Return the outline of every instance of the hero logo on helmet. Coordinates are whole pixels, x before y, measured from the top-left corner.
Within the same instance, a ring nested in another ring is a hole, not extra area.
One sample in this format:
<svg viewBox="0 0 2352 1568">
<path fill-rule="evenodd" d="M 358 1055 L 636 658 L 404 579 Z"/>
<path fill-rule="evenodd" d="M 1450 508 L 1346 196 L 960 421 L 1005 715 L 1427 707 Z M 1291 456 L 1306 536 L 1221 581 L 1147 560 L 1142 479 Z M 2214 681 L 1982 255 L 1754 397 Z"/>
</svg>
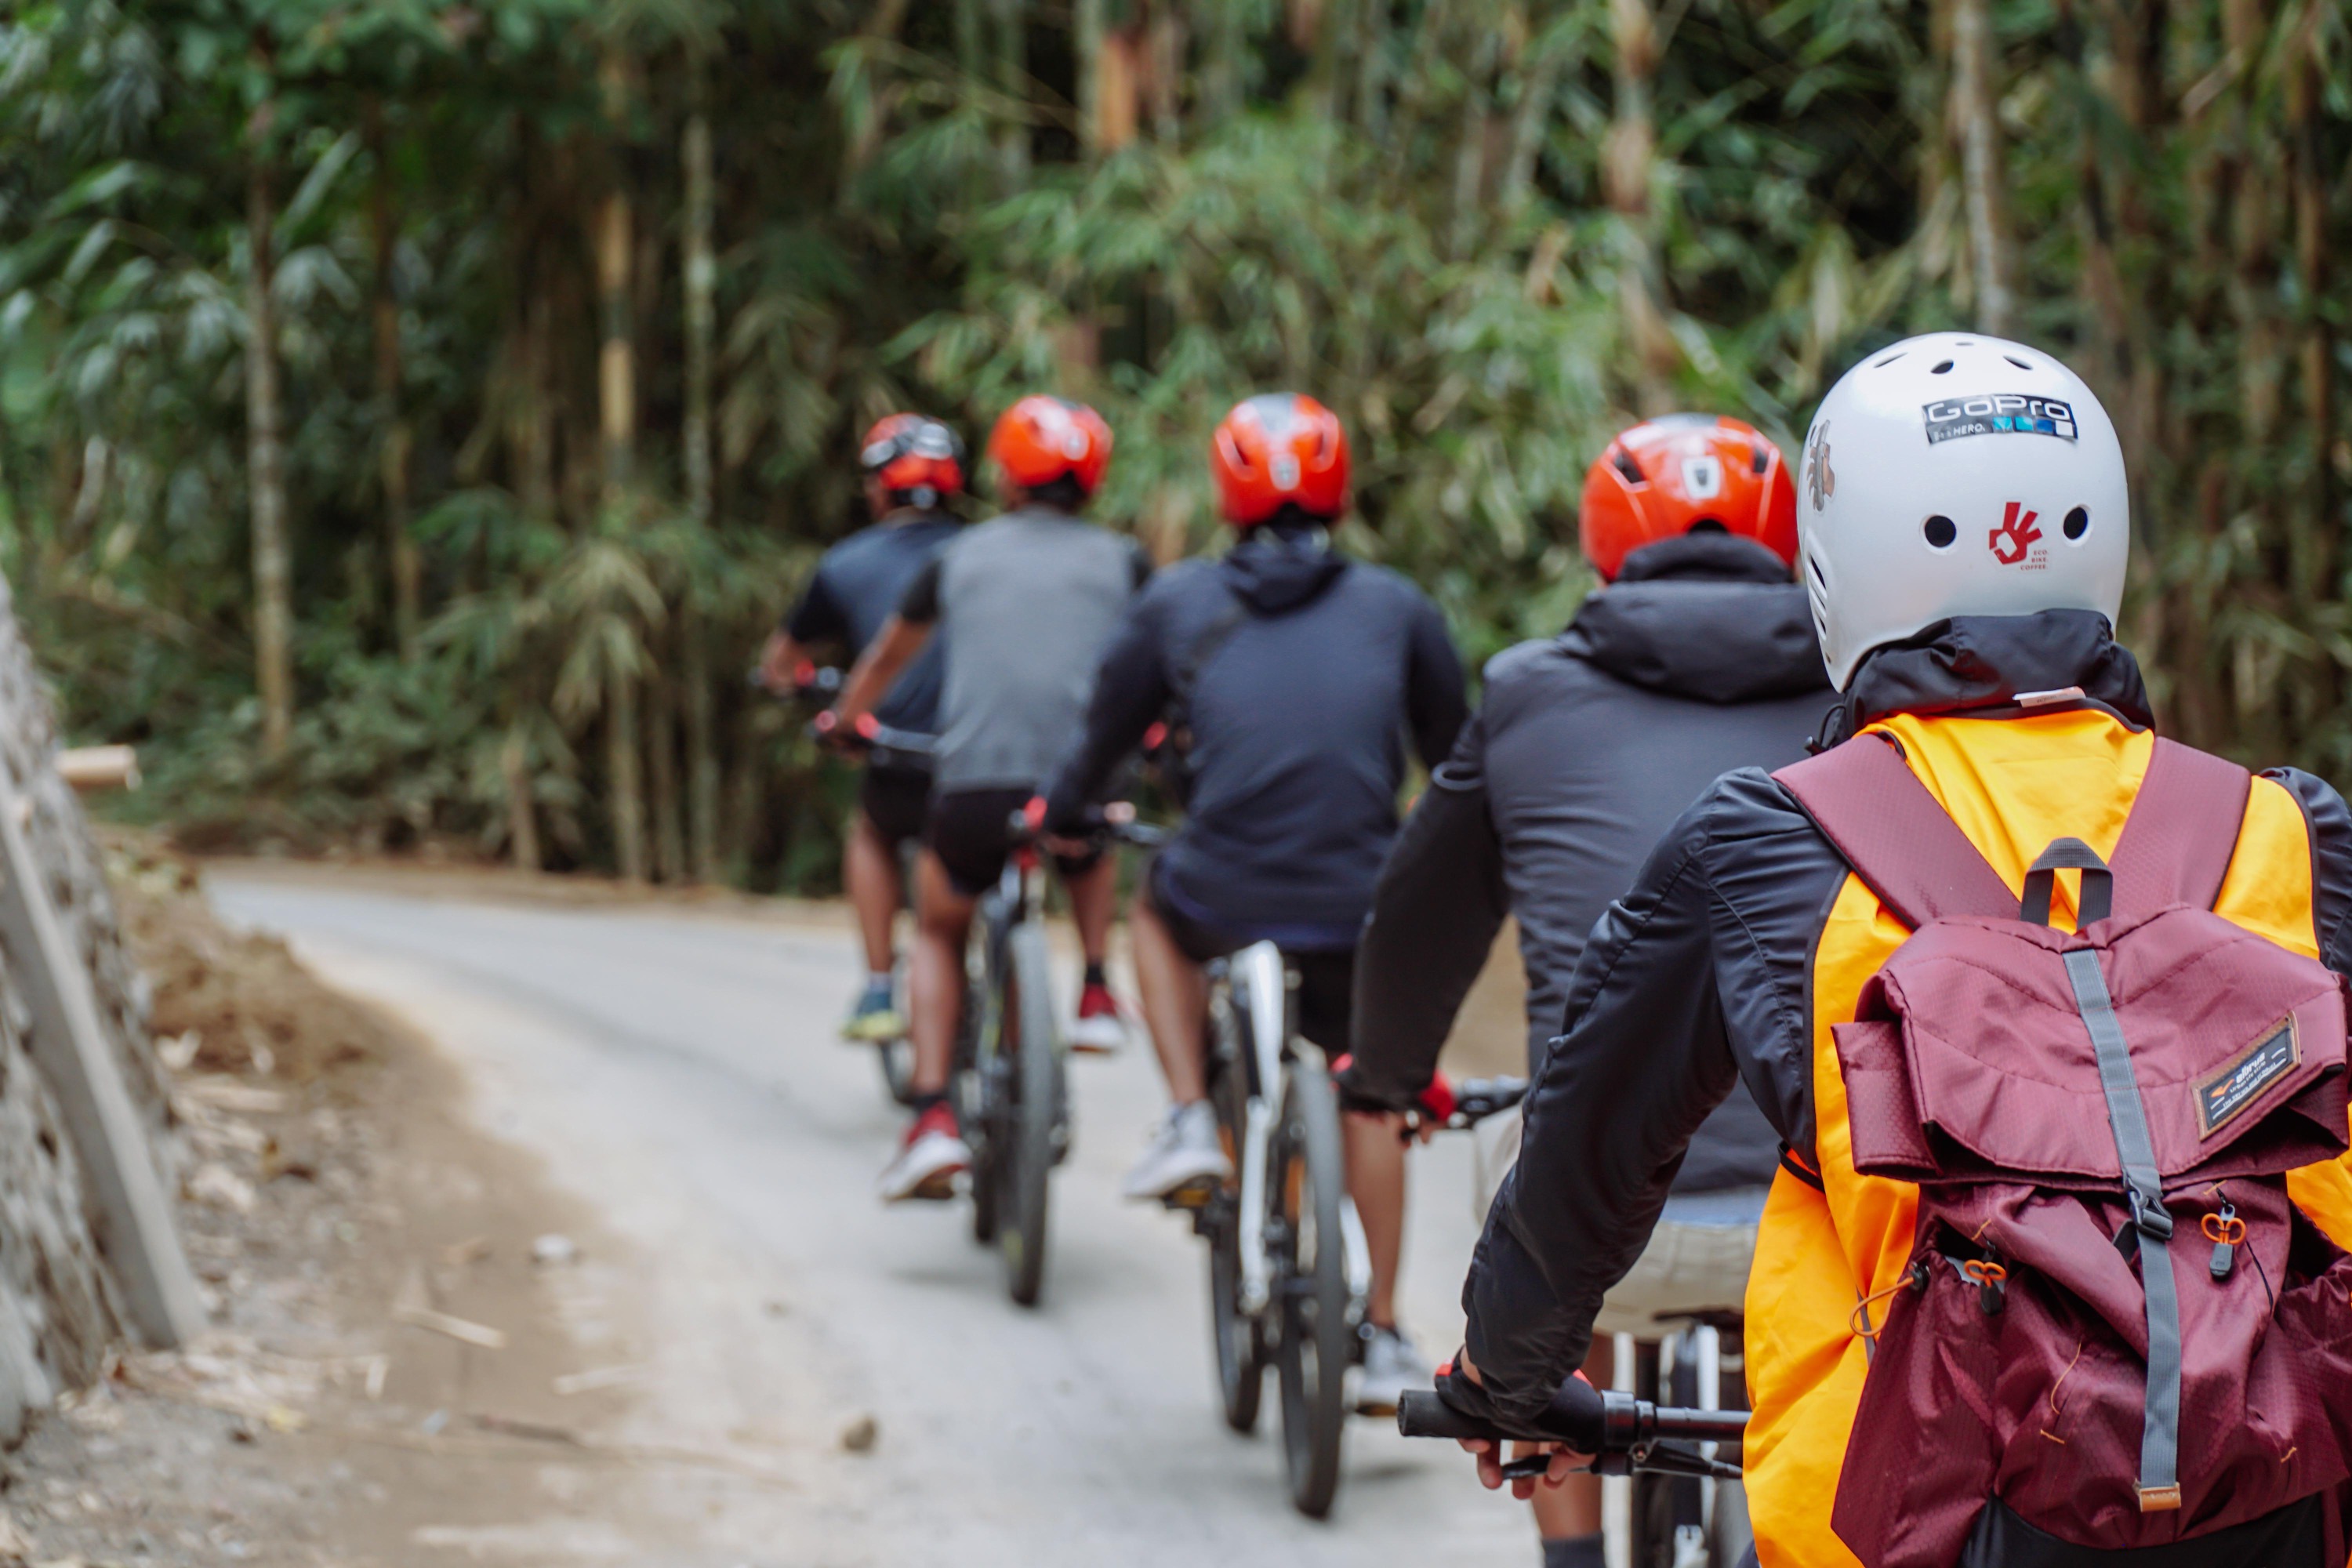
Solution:
<svg viewBox="0 0 2352 1568">
<path fill-rule="evenodd" d="M 2001 523 L 1989 531 L 1989 548 L 2000 563 L 2032 570 L 2047 567 L 2047 548 L 2035 548 L 2043 537 L 2037 525 L 2038 512 L 2024 510 L 2022 502 L 2009 501 Z"/>
<path fill-rule="evenodd" d="M 1680 468 L 1685 497 L 1693 500 L 1713 500 L 1723 491 L 1723 468 L 1720 459 L 1711 456 L 1685 459 Z"/>
<path fill-rule="evenodd" d="M 1806 480 L 1813 510 L 1819 512 L 1823 510 L 1827 499 L 1834 496 L 1836 485 L 1834 473 L 1831 466 L 1830 425 L 1825 420 L 1814 428 L 1805 458 Z"/>
<path fill-rule="evenodd" d="M 2072 441 L 2077 437 L 2077 428 L 2073 407 L 2064 401 L 2011 394 L 1999 394 L 1941 400 L 1926 405 L 1922 410 L 1930 446 L 1965 437 L 2017 433 L 2038 434 Z"/>
</svg>

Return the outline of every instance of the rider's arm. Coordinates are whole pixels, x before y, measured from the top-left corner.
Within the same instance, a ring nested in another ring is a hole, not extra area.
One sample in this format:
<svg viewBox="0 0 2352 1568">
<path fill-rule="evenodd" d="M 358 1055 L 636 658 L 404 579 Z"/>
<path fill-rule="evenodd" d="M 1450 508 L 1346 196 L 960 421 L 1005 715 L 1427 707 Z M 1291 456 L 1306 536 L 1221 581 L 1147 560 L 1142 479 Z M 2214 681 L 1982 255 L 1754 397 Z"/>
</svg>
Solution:
<svg viewBox="0 0 2352 1568">
<path fill-rule="evenodd" d="M 1119 763 L 1138 746 L 1150 725 L 1160 716 L 1171 697 L 1157 616 L 1149 603 L 1132 605 L 1105 653 L 1097 670 L 1083 731 L 1057 772 L 1047 791 L 1046 826 L 1065 831 L 1075 829 L 1086 807 L 1097 803 Z"/>
<path fill-rule="evenodd" d="M 792 692 L 796 668 L 812 660 L 810 644 L 848 643 L 852 632 L 831 587 L 822 563 L 810 579 L 797 602 L 772 631 L 763 649 L 761 664 L 761 680 L 767 689 L 782 696 Z"/>
<path fill-rule="evenodd" d="M 919 653 L 933 632 L 940 615 L 940 559 L 935 556 L 914 576 L 897 611 L 887 619 L 861 655 L 846 680 L 835 710 L 845 722 L 872 710 L 888 692 L 897 679 Z"/>
<path fill-rule="evenodd" d="M 1409 817 L 1384 864 L 1354 965 L 1352 1063 L 1341 1076 L 1342 1093 L 1352 1102 L 1389 1109 L 1408 1109 L 1429 1084 L 1455 1014 L 1482 969 L 1508 909 L 1501 844 L 1489 810 L 1484 773 L 1484 732 L 1481 719 L 1473 719 Z"/>
<path fill-rule="evenodd" d="M 1746 1072 L 1749 1088 L 1785 1142 L 1811 1150 L 1809 978 L 1812 933 L 1846 875 L 1844 865 L 1788 798 L 1760 770 L 1742 770 L 1719 779 L 1663 838 L 1627 894 L 1610 907 L 1582 953 L 1565 1013 L 1567 1034 L 1552 1044 L 1526 1103 L 1523 1148 L 1481 1239 L 1465 1290 L 1467 1346 L 1501 1406 L 1530 1417 L 1584 1358 L 1602 1295 L 1627 1273 L 1645 1245 L 1695 1131 Z"/>
<path fill-rule="evenodd" d="M 1406 697 L 1408 721 L 1422 763 L 1433 770 L 1451 752 L 1468 717 L 1464 669 L 1437 605 L 1423 597 L 1410 625 Z"/>
</svg>

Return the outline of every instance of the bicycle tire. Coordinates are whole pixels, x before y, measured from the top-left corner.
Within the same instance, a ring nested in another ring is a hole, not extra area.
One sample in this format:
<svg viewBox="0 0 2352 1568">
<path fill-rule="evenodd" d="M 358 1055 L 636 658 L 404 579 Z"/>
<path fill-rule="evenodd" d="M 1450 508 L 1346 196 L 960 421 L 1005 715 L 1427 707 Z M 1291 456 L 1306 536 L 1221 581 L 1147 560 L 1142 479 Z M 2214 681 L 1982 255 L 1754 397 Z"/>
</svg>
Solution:
<svg viewBox="0 0 2352 1568">
<path fill-rule="evenodd" d="M 968 988 L 959 1033 L 956 1079 L 963 1132 L 971 1152 L 968 1176 L 973 1240 L 982 1246 L 994 1245 L 1000 1229 L 1000 1198 L 997 1173 L 1000 1162 L 1000 1141 L 996 1134 L 1002 1113 L 988 1086 L 991 1065 L 978 1060 L 977 1040 L 987 996 L 982 986 Z"/>
<path fill-rule="evenodd" d="M 1319 1519 L 1328 1515 L 1337 1492 L 1346 1418 L 1345 1381 L 1351 1360 L 1353 1326 L 1348 1321 L 1349 1295 L 1341 1215 L 1344 1173 L 1336 1094 L 1320 1067 L 1298 1063 L 1289 1073 L 1276 1146 L 1270 1199 L 1285 1226 L 1276 1294 L 1282 1318 L 1276 1356 L 1282 1397 L 1285 1458 L 1294 1506 L 1305 1516 Z"/>
<path fill-rule="evenodd" d="M 1039 924 L 1023 923 L 1008 936 L 1008 962 L 998 1049 L 1008 1060 L 1003 1082 L 1009 1094 L 1002 1120 L 1006 1146 L 998 1166 L 1002 1201 L 999 1241 L 1007 1290 L 1015 1303 L 1034 1307 L 1041 1296 L 1046 1254 L 1051 1173 L 1056 1162 L 1055 1132 L 1063 1114 L 1063 1050 L 1053 1005 L 1045 934 Z"/>
<path fill-rule="evenodd" d="M 1268 1350 L 1262 1319 L 1241 1310 L 1240 1227 L 1232 1199 L 1238 1190 L 1237 1178 L 1225 1184 L 1223 1215 L 1211 1227 L 1209 1276 L 1213 1343 L 1223 1415 L 1230 1429 L 1246 1435 L 1255 1431 L 1260 1412 Z M 1246 1082 L 1238 1062 L 1214 1063 L 1210 1097 L 1237 1172 L 1245 1131 Z"/>
</svg>

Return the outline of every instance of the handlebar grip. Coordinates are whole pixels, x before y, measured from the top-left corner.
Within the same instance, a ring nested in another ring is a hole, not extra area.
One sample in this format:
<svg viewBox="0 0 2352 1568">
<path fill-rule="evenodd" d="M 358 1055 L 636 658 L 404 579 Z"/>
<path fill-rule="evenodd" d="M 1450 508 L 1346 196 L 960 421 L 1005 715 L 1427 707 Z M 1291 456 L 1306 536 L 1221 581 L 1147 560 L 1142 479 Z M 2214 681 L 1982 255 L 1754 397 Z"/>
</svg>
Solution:
<svg viewBox="0 0 2352 1568">
<path fill-rule="evenodd" d="M 1633 1402 L 1628 1394 L 1605 1395 L 1580 1377 L 1571 1375 L 1556 1389 L 1548 1406 L 1533 1424 L 1486 1422 L 1454 1410 L 1437 1392 L 1409 1391 L 1401 1400 L 1398 1417 L 1400 1431 L 1406 1436 L 1473 1439 L 1562 1442 L 1583 1453 L 1597 1453 L 1611 1446 L 1614 1427 L 1622 1426 L 1630 1439 Z M 1406 1400 L 1412 1401 L 1413 1413 L 1409 1423 Z M 1612 1399 L 1623 1408 L 1612 1410 Z"/>
<path fill-rule="evenodd" d="M 1486 1425 L 1454 1410 L 1434 1390 L 1407 1390 L 1400 1395 L 1397 1411 L 1397 1423 L 1400 1433 L 1408 1437 L 1466 1440 L 1493 1437 L 1495 1434 Z"/>
</svg>

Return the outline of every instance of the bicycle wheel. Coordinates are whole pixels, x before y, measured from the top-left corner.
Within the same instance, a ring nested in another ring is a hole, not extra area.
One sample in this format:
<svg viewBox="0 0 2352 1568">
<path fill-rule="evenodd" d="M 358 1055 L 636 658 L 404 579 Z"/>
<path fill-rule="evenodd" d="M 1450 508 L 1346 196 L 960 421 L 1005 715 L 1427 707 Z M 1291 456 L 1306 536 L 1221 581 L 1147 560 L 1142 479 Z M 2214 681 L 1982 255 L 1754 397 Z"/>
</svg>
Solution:
<svg viewBox="0 0 2352 1568">
<path fill-rule="evenodd" d="M 877 1043 L 878 1062 L 887 1090 L 893 1101 L 901 1106 L 910 1106 L 914 1098 L 912 1084 L 913 1053 L 910 1041 L 901 1038 Z"/>
<path fill-rule="evenodd" d="M 972 1203 L 972 1231 L 975 1241 L 984 1246 L 994 1242 L 998 1235 L 1001 1207 L 998 1178 L 1002 1142 L 996 1132 L 1003 1117 L 992 1079 L 996 1076 L 994 1060 L 980 1061 L 976 1042 L 988 996 L 982 986 L 973 985 L 967 990 L 958 1037 L 956 1079 L 960 1118 L 970 1152 L 969 1189 Z"/>
<path fill-rule="evenodd" d="M 999 1167 L 1003 1200 L 999 1240 L 1008 1291 L 1017 1304 L 1034 1305 L 1041 1292 L 1045 1256 L 1050 1173 L 1057 1160 L 1056 1140 L 1063 1113 L 1063 1053 L 1053 1006 L 1045 936 L 1041 925 L 1025 922 L 1011 931 L 999 1049 L 1008 1097 L 1002 1120 L 1006 1143 Z"/>
<path fill-rule="evenodd" d="M 1288 1075 L 1284 1110 L 1270 1166 L 1278 1267 L 1276 1289 L 1281 1318 L 1276 1360 L 1280 1376 L 1286 1462 L 1294 1505 L 1308 1517 L 1324 1518 L 1331 1505 L 1339 1478 L 1340 1445 L 1347 1414 L 1343 1388 L 1352 1349 L 1341 1215 L 1344 1179 L 1337 1100 L 1329 1081 L 1319 1067 L 1298 1064 Z"/>
<path fill-rule="evenodd" d="M 1228 1183 L 1213 1200 L 1218 1211 L 1209 1227 L 1211 1309 L 1223 1415 L 1231 1428 L 1244 1435 L 1255 1430 L 1268 1352 L 1261 1318 L 1241 1310 L 1240 1229 L 1234 1202 L 1238 1190 L 1237 1179 Z M 1213 1059 L 1212 1103 L 1236 1170 L 1245 1129 L 1246 1084 L 1239 1066 Z"/>
</svg>

